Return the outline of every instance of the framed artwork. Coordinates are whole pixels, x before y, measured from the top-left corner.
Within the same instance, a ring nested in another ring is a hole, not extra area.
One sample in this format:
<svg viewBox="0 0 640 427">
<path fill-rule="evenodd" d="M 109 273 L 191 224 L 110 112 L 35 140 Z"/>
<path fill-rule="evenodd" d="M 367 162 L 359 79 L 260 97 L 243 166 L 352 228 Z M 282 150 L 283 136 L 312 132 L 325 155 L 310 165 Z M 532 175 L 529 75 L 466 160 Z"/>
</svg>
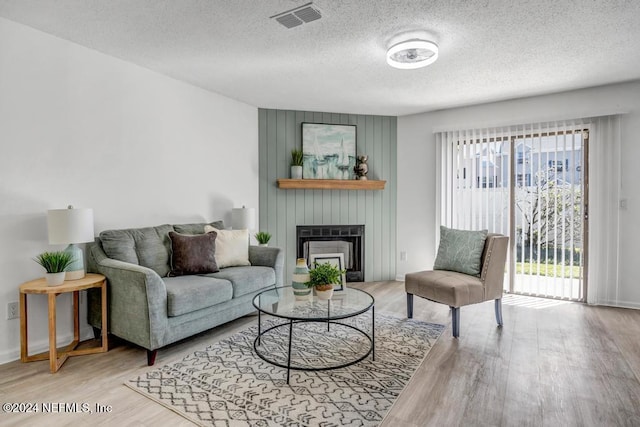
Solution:
<svg viewBox="0 0 640 427">
<path fill-rule="evenodd" d="M 356 164 L 356 125 L 342 125 L 307 123 L 302 123 L 303 174 L 303 179 L 327 179 L 350 180 L 355 178 L 354 168 Z"/>
<path fill-rule="evenodd" d="M 310 255 L 310 259 L 311 269 L 313 269 L 316 262 L 319 264 L 329 263 L 335 266 L 341 270 L 345 269 L 344 265 L 344 254 L 340 253 L 325 253 L 323 254 L 314 254 Z M 341 283 L 334 285 L 334 291 L 343 291 L 346 287 L 346 274 L 342 274 Z"/>
</svg>

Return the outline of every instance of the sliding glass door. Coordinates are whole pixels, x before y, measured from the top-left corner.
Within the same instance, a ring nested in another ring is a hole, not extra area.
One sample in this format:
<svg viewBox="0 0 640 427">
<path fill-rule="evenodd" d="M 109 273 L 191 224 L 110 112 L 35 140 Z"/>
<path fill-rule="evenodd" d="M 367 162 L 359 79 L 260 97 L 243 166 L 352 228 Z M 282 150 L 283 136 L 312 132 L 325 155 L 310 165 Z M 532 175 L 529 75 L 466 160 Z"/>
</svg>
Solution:
<svg viewBox="0 0 640 427">
<path fill-rule="evenodd" d="M 440 134 L 441 148 L 441 223 L 447 226 L 466 229 L 485 229 L 510 236 L 510 251 L 505 290 L 514 293 L 584 301 L 586 270 L 587 226 L 587 164 L 588 130 L 581 127 L 560 129 L 456 132 Z"/>
<path fill-rule="evenodd" d="M 512 167 L 514 175 L 512 216 L 510 234 L 514 242 L 515 255 L 511 270 L 511 292 L 583 301 L 586 272 L 585 239 L 586 204 L 585 189 L 586 165 L 585 158 L 588 131 L 560 131 L 547 134 L 535 134 L 512 138 L 511 147 L 514 153 Z"/>
</svg>

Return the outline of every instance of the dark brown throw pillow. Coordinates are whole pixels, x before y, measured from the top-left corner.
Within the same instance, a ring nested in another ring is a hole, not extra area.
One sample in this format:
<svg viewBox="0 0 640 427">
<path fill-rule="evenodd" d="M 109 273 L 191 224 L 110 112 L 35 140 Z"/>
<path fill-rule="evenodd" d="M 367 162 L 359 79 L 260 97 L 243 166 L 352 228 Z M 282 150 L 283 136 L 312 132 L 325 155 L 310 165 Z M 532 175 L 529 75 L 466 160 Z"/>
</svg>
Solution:
<svg viewBox="0 0 640 427">
<path fill-rule="evenodd" d="M 194 274 L 204 274 L 218 272 L 219 270 L 216 263 L 215 256 L 215 245 L 216 233 L 210 233 L 199 235 L 185 235 L 172 231 L 168 233 L 171 241 L 171 270 L 168 276 L 178 276 Z"/>
</svg>

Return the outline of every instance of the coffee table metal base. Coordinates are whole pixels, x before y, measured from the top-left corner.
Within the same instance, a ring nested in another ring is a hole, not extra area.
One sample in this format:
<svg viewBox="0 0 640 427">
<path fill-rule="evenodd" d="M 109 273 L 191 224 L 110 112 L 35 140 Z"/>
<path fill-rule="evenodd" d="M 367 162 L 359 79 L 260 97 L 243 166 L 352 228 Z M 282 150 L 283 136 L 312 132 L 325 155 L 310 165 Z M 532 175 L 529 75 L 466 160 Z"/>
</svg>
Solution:
<svg viewBox="0 0 640 427">
<path fill-rule="evenodd" d="M 357 327 L 335 321 L 309 320 L 297 320 L 291 319 L 287 322 L 275 325 L 263 331 L 261 329 L 261 314 L 258 310 L 258 334 L 254 342 L 254 349 L 257 355 L 265 361 L 276 366 L 287 369 L 287 384 L 289 384 L 290 374 L 290 370 L 311 371 L 318 371 L 338 369 L 350 366 L 363 360 L 371 354 L 374 361 L 375 359 L 375 312 L 374 307 L 371 307 L 372 315 L 372 328 L 371 335 Z M 326 323 L 329 332 L 331 325 L 353 329 L 363 336 L 368 339 L 370 345 L 368 350 L 362 356 L 344 363 L 335 365 L 318 367 L 306 366 L 291 366 L 291 354 L 293 331 L 294 325 L 300 323 Z M 262 337 L 273 329 L 289 326 L 288 341 L 288 355 L 286 364 L 270 359 L 259 350 Z"/>
</svg>

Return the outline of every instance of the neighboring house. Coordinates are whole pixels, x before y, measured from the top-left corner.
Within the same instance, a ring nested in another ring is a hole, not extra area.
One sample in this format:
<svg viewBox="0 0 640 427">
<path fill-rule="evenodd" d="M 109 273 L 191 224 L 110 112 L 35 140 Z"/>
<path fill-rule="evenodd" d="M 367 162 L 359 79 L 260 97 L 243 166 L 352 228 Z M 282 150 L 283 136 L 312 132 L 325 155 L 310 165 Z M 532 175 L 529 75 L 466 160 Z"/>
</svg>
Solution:
<svg viewBox="0 0 640 427">
<path fill-rule="evenodd" d="M 515 160 L 516 186 L 521 187 L 530 187 L 544 184 L 552 181 L 559 185 L 568 184 L 580 185 L 582 181 L 582 172 L 583 154 L 581 137 L 577 135 L 570 145 L 553 137 L 545 137 L 533 140 L 527 139 L 516 142 L 514 149 Z M 482 144 L 480 151 L 467 157 L 463 171 L 462 182 L 458 185 L 463 188 L 508 188 L 510 155 L 509 150 L 509 144 L 502 142 L 494 144 Z"/>
</svg>

